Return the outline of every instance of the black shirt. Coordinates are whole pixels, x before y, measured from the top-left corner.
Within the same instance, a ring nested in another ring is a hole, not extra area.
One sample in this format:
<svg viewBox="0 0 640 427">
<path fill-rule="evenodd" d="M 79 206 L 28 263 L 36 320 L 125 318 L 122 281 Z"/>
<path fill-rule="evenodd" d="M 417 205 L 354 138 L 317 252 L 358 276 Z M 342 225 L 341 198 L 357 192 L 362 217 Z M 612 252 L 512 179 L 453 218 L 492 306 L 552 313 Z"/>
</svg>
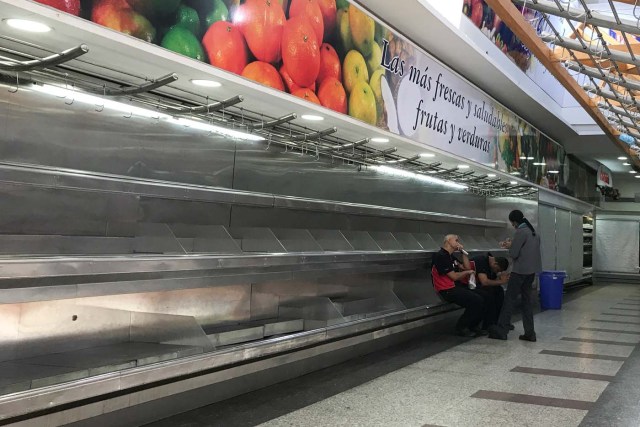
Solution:
<svg viewBox="0 0 640 427">
<path fill-rule="evenodd" d="M 450 272 L 456 272 L 461 271 L 462 263 L 455 257 L 447 251 L 445 249 L 441 248 L 439 252 L 435 253 L 432 258 L 432 266 L 437 270 L 438 274 L 443 276 Z M 466 286 L 458 282 L 455 282 L 455 286 Z"/>
<path fill-rule="evenodd" d="M 489 262 L 489 255 L 485 255 L 483 256 L 476 256 L 471 259 L 475 264 L 475 268 L 476 274 L 486 274 L 487 278 L 491 280 L 497 280 L 497 275 L 491 268 Z M 477 284 L 477 288 L 482 287 L 481 283 L 478 279 Z"/>
</svg>

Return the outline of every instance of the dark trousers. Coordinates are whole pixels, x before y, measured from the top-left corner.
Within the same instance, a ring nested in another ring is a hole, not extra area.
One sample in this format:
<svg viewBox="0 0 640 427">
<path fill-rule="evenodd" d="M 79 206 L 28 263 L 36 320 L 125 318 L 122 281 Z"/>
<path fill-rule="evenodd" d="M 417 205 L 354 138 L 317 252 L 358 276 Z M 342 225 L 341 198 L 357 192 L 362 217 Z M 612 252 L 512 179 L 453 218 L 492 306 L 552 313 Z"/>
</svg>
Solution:
<svg viewBox="0 0 640 427">
<path fill-rule="evenodd" d="M 505 296 L 503 288 L 500 286 L 488 286 L 475 289 L 475 292 L 479 294 L 483 299 L 484 305 L 484 312 L 482 328 L 486 330 L 490 326 L 497 324 L 503 305 Z"/>
<path fill-rule="evenodd" d="M 458 320 L 456 327 L 457 330 L 462 330 L 466 328 L 473 329 L 477 327 L 483 317 L 483 312 L 484 308 L 483 303 L 483 299 L 478 293 L 463 287 L 458 286 L 452 289 L 441 291 L 439 293 L 447 302 L 454 303 L 466 309 Z"/>
<path fill-rule="evenodd" d="M 508 282 L 505 299 L 498 321 L 498 326 L 499 332 L 506 335 L 509 331 L 509 325 L 511 321 L 511 317 L 517 303 L 518 296 L 520 296 L 522 301 L 522 317 L 525 336 L 535 336 L 531 297 L 532 289 L 532 284 L 536 274 L 523 275 L 515 273 L 511 273 L 510 278 Z"/>
</svg>

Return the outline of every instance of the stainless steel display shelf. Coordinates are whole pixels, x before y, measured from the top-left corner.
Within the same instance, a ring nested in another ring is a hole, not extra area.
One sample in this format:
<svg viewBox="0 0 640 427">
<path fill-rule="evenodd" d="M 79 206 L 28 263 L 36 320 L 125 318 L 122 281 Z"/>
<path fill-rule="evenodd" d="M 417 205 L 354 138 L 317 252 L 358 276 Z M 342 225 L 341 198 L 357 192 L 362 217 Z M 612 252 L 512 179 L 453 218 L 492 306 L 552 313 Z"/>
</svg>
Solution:
<svg viewBox="0 0 640 427">
<path fill-rule="evenodd" d="M 64 276 L 140 273 L 147 273 L 205 270 L 224 270 L 288 266 L 293 267 L 314 264 L 341 262 L 381 262 L 422 259 L 430 252 L 422 251 L 396 251 L 398 252 L 298 253 L 242 255 L 196 255 L 160 256 L 139 255 L 92 257 L 8 257 L 0 258 L 0 279 L 37 278 Z"/>
<path fill-rule="evenodd" d="M 270 254 L 217 256 L 206 255 L 158 256 L 58 257 L 29 258 L 25 257 L 0 257 L 0 303 L 15 303 L 122 294 L 203 288 L 246 282 L 255 283 L 269 281 L 317 277 L 338 272 L 346 272 L 350 274 L 364 274 L 414 270 L 424 267 L 434 250 L 427 251 L 351 252 Z"/>
<path fill-rule="evenodd" d="M 81 171 L 67 169 L 9 163 L 0 163 L 0 181 L 48 188 L 82 190 L 98 192 L 133 194 L 144 196 L 237 205 L 253 206 L 354 215 L 359 215 L 471 225 L 503 229 L 506 225 L 504 221 L 468 217 L 450 214 L 345 202 L 304 198 L 187 184 Z"/>
<path fill-rule="evenodd" d="M 89 348 L 14 360 L 0 362 L 0 394 L 6 394 L 68 382 L 93 376 L 180 358 L 203 353 L 203 348 L 191 346 L 138 342 L 128 342 L 117 344 Z"/>
<path fill-rule="evenodd" d="M 163 382 L 162 390 L 155 391 L 153 399 L 158 398 L 164 393 L 173 394 L 177 389 L 171 385 L 171 381 L 177 381 L 177 388 L 187 391 L 193 378 L 201 386 L 214 379 L 221 370 L 234 367 L 234 371 L 224 375 L 239 376 L 241 371 L 246 374 L 256 369 L 265 369 L 265 366 L 253 367 L 248 363 L 262 359 L 262 364 L 277 366 L 284 362 L 275 356 L 287 354 L 289 358 L 303 357 L 297 355 L 296 351 L 322 345 L 327 342 L 341 343 L 338 347 L 350 346 L 425 325 L 435 316 L 449 312 L 454 309 L 450 304 L 445 305 L 424 306 L 347 323 L 239 345 L 216 351 L 183 357 L 179 359 L 159 361 L 150 365 L 132 367 L 126 370 L 110 372 L 90 377 L 68 378 L 66 383 L 47 386 L 34 390 L 27 390 L 0 397 L 0 420 L 9 420 L 13 418 L 85 399 L 94 398 L 114 392 L 121 392 L 138 387 L 145 387 Z M 77 365 L 80 361 L 77 356 L 71 356 L 72 362 L 67 359 L 62 363 Z M 127 402 L 123 407 L 132 404 L 125 395 Z"/>
</svg>

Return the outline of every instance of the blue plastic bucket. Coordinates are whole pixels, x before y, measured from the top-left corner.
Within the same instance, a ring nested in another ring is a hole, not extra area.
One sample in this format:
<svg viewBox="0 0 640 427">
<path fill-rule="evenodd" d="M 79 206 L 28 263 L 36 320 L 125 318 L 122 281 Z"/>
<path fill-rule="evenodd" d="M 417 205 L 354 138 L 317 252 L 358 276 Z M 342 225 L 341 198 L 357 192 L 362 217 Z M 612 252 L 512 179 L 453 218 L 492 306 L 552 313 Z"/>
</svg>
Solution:
<svg viewBox="0 0 640 427">
<path fill-rule="evenodd" d="M 561 309 L 563 292 L 564 280 L 567 276 L 566 272 L 562 271 L 544 271 L 539 275 L 540 289 L 540 301 L 542 309 Z"/>
</svg>

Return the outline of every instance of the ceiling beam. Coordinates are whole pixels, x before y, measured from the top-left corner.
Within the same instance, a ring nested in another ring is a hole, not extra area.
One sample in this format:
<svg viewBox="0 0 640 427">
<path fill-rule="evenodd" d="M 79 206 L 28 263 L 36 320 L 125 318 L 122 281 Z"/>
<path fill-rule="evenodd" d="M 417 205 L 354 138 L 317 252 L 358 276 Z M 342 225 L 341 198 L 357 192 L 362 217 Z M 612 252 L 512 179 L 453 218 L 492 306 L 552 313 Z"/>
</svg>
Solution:
<svg viewBox="0 0 640 427">
<path fill-rule="evenodd" d="M 640 62 L 640 57 L 631 57 L 625 46 L 625 52 L 621 52 L 613 49 L 608 45 L 608 50 L 603 47 L 601 43 L 597 41 L 593 43 L 584 42 L 584 46 L 577 40 L 566 37 L 558 38 L 552 34 L 542 34 L 541 37 L 542 41 L 552 43 L 558 46 L 578 52 L 585 53 L 589 53 L 599 59 L 610 59 L 614 61 L 637 66 Z"/>
<path fill-rule="evenodd" d="M 579 21 L 585 24 L 621 31 L 637 35 L 638 31 L 637 20 L 632 20 L 624 18 L 619 18 L 620 22 L 618 23 L 613 16 L 606 15 L 593 10 L 585 11 L 583 6 L 579 6 L 560 10 L 558 4 L 547 0 L 538 0 L 536 3 L 529 0 L 513 0 L 513 2 L 521 6 L 525 6 L 530 9 L 567 19 L 575 21 Z"/>
<path fill-rule="evenodd" d="M 595 121 L 614 144 L 622 151 L 631 158 L 635 169 L 640 171 L 640 160 L 631 149 L 617 137 L 621 134 L 608 121 L 595 103 L 571 75 L 551 49 L 542 41 L 534 29 L 513 4 L 510 0 L 486 0 L 486 2 L 501 19 L 538 59 L 547 69 L 569 92 Z"/>
</svg>

